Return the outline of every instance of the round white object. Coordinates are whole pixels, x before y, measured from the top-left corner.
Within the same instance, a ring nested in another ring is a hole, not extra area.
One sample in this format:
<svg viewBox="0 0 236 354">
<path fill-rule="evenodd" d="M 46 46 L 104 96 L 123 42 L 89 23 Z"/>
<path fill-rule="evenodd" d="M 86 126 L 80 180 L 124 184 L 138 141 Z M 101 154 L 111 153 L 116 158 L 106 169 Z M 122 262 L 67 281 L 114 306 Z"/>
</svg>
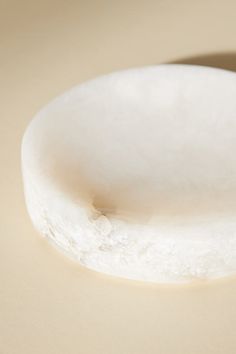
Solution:
<svg viewBox="0 0 236 354">
<path fill-rule="evenodd" d="M 225 70 L 186 65 L 159 65 L 116 72 L 87 82 L 68 91 L 50 103 L 37 114 L 30 124 L 23 138 L 22 153 L 22 167 L 25 193 L 28 211 L 37 230 L 70 256 L 90 269 L 125 278 L 158 282 L 187 282 L 196 279 L 210 279 L 236 273 L 236 74 Z"/>
</svg>

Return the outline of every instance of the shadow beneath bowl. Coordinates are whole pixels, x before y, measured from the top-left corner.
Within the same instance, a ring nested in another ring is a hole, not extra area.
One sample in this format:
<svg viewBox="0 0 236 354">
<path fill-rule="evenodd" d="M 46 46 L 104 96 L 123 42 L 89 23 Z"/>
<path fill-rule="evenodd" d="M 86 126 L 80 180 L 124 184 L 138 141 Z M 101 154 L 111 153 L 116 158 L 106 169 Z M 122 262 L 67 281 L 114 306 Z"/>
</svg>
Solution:
<svg viewBox="0 0 236 354">
<path fill-rule="evenodd" d="M 189 57 L 187 57 L 173 61 L 169 62 L 172 64 L 185 64 L 198 65 L 207 66 L 225 69 L 227 70 L 236 71 L 236 52 L 227 52 L 225 53 L 217 53 L 201 55 Z"/>
</svg>

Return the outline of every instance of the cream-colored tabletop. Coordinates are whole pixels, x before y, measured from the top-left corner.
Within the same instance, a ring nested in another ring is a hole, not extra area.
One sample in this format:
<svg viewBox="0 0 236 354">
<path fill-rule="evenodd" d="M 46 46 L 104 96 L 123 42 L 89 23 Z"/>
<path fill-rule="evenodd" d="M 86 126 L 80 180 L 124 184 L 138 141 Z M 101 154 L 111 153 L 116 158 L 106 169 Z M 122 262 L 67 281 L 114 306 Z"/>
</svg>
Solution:
<svg viewBox="0 0 236 354">
<path fill-rule="evenodd" d="M 1 163 L 0 208 L 0 354 L 236 354 L 236 278 L 196 284 L 189 286 L 165 286 L 117 279 L 87 270 L 64 257 L 35 232 L 25 209 L 20 168 L 20 150 L 22 135 L 28 123 L 37 110 L 58 94 L 78 83 L 100 74 L 123 68 L 174 61 L 210 65 L 236 70 L 236 2 L 228 0 L 152 0 L 116 0 L 97 1 L 83 0 L 0 0 L 0 159 Z"/>
</svg>

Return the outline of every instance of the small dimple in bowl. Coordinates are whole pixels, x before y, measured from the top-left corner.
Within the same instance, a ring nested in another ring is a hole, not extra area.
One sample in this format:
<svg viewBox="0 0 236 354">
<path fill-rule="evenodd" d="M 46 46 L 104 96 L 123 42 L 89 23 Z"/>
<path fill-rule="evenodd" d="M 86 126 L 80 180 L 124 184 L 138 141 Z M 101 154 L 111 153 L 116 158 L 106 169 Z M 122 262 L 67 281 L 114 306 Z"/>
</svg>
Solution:
<svg viewBox="0 0 236 354">
<path fill-rule="evenodd" d="M 212 279 L 236 273 L 236 74 L 228 71 L 191 65 L 162 65 L 122 71 L 103 76 L 73 88 L 51 102 L 36 115 L 27 129 L 22 142 L 22 168 L 25 194 L 28 211 L 37 230 L 72 258 L 89 268 L 112 275 L 132 279 L 165 283 L 170 282 L 188 282 L 201 279 Z"/>
</svg>

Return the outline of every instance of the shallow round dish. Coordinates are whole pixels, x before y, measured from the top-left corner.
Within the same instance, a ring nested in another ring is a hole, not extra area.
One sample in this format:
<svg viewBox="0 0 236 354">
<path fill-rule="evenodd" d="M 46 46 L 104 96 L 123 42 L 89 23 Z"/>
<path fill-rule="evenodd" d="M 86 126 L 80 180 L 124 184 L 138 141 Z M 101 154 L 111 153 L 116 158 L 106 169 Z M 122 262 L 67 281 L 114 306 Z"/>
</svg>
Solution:
<svg viewBox="0 0 236 354">
<path fill-rule="evenodd" d="M 29 126 L 24 136 L 22 148 L 22 165 L 26 200 L 29 213 L 36 228 L 62 250 L 88 268 L 113 275 L 134 279 L 161 282 L 186 282 L 195 279 L 207 279 L 220 277 L 236 272 L 236 223 L 235 219 L 236 193 L 236 74 L 223 70 L 189 65 L 162 65 L 121 71 L 104 76 L 75 87 L 50 103 L 38 113 Z"/>
</svg>

